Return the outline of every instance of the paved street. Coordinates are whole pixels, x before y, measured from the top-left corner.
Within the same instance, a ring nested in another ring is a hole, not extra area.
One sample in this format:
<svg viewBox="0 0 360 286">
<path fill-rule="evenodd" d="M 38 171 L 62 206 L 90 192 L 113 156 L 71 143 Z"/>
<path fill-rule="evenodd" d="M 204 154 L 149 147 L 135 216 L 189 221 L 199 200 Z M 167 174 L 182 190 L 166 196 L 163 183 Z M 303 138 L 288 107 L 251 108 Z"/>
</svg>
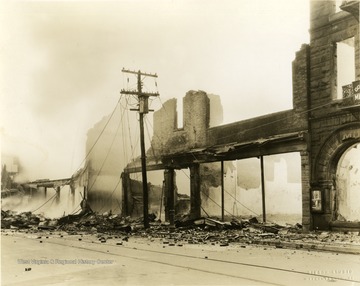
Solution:
<svg viewBox="0 0 360 286">
<path fill-rule="evenodd" d="M 19 233 L 7 231 L 1 236 L 2 254 L 2 285 L 327 285 L 331 282 L 337 285 L 360 285 L 360 256 L 348 254 L 330 253 L 301 250 L 277 249 L 272 247 L 231 245 L 225 247 L 209 245 L 173 245 L 162 242 L 130 237 L 128 241 L 122 241 L 123 237 L 103 236 L 101 240 L 98 235 L 70 235 L 63 233 Z"/>
</svg>

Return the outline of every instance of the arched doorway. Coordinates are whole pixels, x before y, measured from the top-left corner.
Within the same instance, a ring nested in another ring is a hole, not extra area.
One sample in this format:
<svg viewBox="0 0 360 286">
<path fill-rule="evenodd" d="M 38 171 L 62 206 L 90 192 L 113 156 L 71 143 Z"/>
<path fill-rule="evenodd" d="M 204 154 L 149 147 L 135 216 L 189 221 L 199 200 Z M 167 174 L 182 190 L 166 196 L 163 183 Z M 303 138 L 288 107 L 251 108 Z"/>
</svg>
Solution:
<svg viewBox="0 0 360 286">
<path fill-rule="evenodd" d="M 360 123 L 351 123 L 343 126 L 333 132 L 327 137 L 319 151 L 312 170 L 311 193 L 312 200 L 314 195 L 318 195 L 320 201 L 319 208 L 314 208 L 311 204 L 311 210 L 312 228 L 325 230 L 330 229 L 336 231 L 360 231 L 360 127 Z"/>
<path fill-rule="evenodd" d="M 348 148 L 341 156 L 338 162 L 336 172 L 336 184 L 334 212 L 335 220 L 339 221 L 360 222 L 360 143 L 356 143 Z"/>
</svg>

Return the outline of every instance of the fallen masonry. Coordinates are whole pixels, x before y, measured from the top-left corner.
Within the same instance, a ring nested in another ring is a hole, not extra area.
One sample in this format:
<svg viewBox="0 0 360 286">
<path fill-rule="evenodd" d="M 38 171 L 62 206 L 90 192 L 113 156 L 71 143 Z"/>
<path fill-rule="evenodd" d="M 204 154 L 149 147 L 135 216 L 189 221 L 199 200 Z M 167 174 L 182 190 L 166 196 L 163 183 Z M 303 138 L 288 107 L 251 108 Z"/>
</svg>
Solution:
<svg viewBox="0 0 360 286">
<path fill-rule="evenodd" d="M 233 218 L 227 222 L 223 222 L 215 218 L 205 217 L 191 219 L 187 216 L 179 217 L 175 223 L 175 227 L 171 227 L 168 223 L 163 223 L 157 219 L 155 214 L 149 214 L 150 228 L 144 230 L 143 223 L 143 218 L 137 218 L 123 217 L 117 214 L 105 213 L 101 214 L 90 212 L 79 215 L 70 215 L 55 219 L 47 218 L 40 214 L 34 214 L 30 212 L 18 213 L 9 210 L 1 211 L 1 228 L 30 233 L 38 233 L 42 243 L 46 232 L 62 232 L 61 238 L 65 235 L 76 235 L 97 234 L 99 243 L 106 243 L 110 238 L 117 237 L 126 242 L 133 237 L 139 237 L 147 239 L 151 242 L 159 239 L 166 246 L 182 246 L 186 244 L 205 244 L 224 247 L 234 244 L 238 244 L 242 247 L 249 245 L 264 245 L 279 248 L 287 248 L 330 251 L 354 253 L 360 254 L 360 236 L 358 232 L 332 232 L 316 231 L 304 233 L 300 224 L 283 226 L 273 223 L 261 223 L 255 217 L 248 219 Z M 121 241 L 116 245 L 122 245 Z"/>
</svg>

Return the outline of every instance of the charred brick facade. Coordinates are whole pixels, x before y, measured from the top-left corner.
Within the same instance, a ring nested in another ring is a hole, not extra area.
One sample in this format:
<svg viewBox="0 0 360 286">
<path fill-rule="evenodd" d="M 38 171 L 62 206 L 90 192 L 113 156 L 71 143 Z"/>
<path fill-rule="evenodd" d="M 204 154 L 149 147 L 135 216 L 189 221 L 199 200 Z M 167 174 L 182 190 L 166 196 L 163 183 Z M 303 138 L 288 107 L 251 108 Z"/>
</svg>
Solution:
<svg viewBox="0 0 360 286">
<path fill-rule="evenodd" d="M 309 44 L 304 44 L 296 54 L 293 64 L 293 109 L 220 126 L 210 127 L 209 123 L 211 118 L 210 106 L 212 101 L 204 91 L 189 91 L 184 98 L 184 128 L 177 129 L 176 99 L 172 99 L 165 103 L 163 108 L 154 113 L 154 134 L 152 142 L 153 155 L 148 154 L 148 169 L 173 169 L 190 168 L 191 179 L 192 212 L 196 214 L 200 210 L 198 173 L 200 163 L 217 162 L 291 152 L 300 152 L 301 158 L 302 192 L 302 221 L 304 230 L 341 228 L 341 223 L 336 221 L 334 203 L 337 191 L 334 179 L 340 158 L 351 146 L 360 142 L 360 97 L 354 96 L 356 85 L 360 79 L 359 20 L 359 1 L 343 1 L 340 12 L 336 10 L 336 1 L 332 0 L 310 1 L 310 32 L 311 38 Z M 353 69 L 353 76 L 346 85 L 355 87 L 350 93 L 344 89 L 345 97 L 341 94 L 343 82 L 339 80 L 340 69 L 338 44 L 343 42 L 349 46 L 355 62 L 345 69 Z M 128 165 L 124 173 L 139 172 L 139 160 Z M 346 229 L 360 229 L 360 225 L 355 222 L 346 222 Z M 319 208 L 313 208 L 315 193 L 320 204 Z"/>
<path fill-rule="evenodd" d="M 154 135 L 152 141 L 152 145 L 154 149 L 159 151 L 161 154 L 181 152 L 188 149 L 206 146 L 206 132 L 209 127 L 210 113 L 210 100 L 207 94 L 202 91 L 188 91 L 183 100 L 184 111 L 183 112 L 183 128 L 177 128 L 177 103 L 176 99 L 172 99 L 166 102 L 163 108 L 154 113 Z"/>
<path fill-rule="evenodd" d="M 322 197 L 322 210 L 318 212 L 313 212 L 311 217 L 313 228 L 328 229 L 335 220 L 333 203 L 337 192 L 335 180 L 337 165 L 342 154 L 350 147 L 360 141 L 360 111 L 359 102 L 351 100 L 349 105 L 347 99 L 337 96 L 343 87 L 338 85 L 338 76 L 341 70 L 336 61 L 339 56 L 338 43 L 349 39 L 353 39 L 352 56 L 355 60 L 355 66 L 347 66 L 349 70 L 354 69 L 355 78 L 348 78 L 347 85 L 360 80 L 359 26 L 359 20 L 358 16 L 359 6 L 359 1 L 343 1 L 341 8 L 345 9 L 350 6 L 352 13 L 337 9 L 335 1 L 311 1 L 311 22 L 310 33 L 311 37 L 309 59 L 310 102 L 309 109 L 309 131 L 311 139 L 309 143 L 311 172 L 310 177 L 311 190 L 319 190 Z"/>
</svg>

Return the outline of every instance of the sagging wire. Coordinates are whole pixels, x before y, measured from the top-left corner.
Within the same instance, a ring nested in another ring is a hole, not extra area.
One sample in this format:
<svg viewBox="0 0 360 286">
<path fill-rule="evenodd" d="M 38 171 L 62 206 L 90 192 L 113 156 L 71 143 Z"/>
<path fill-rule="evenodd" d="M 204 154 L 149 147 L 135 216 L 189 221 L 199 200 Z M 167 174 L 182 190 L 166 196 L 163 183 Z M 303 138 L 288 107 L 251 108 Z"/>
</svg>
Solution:
<svg viewBox="0 0 360 286">
<path fill-rule="evenodd" d="M 123 151 L 123 157 L 126 163 L 127 162 L 129 161 L 129 157 L 128 159 L 126 150 L 127 149 L 125 137 L 126 137 L 125 134 L 126 134 L 125 131 L 125 124 L 122 124 L 122 139 L 123 149 L 122 147 Z M 123 107 L 121 104 L 121 106 L 125 111 L 126 107 L 127 106 Z"/>
<path fill-rule="evenodd" d="M 278 122 L 285 120 L 287 120 L 290 116 L 293 117 L 297 115 L 299 115 L 318 109 L 328 105 L 332 104 L 332 102 L 326 104 L 310 109 L 295 114 L 295 113 L 292 114 L 283 118 L 269 122 L 265 124 L 259 125 L 255 127 L 247 129 L 246 131 L 248 131 L 269 125 Z M 228 192 L 226 191 L 229 195 L 235 199 L 234 203 L 237 202 L 245 208 L 257 216 L 259 216 L 259 214 L 258 214 L 246 206 L 236 199 L 237 198 L 233 196 Z M 167 113 L 167 112 L 166 108 L 162 102 L 160 96 L 159 98 L 160 102 L 163 109 L 164 109 L 165 113 Z M 228 136 L 221 137 L 221 139 L 224 139 L 231 136 L 235 136 L 232 134 Z M 190 151 L 191 155 L 196 159 L 196 157 L 194 153 Z M 208 196 L 210 200 L 211 200 L 220 207 L 222 207 L 218 204 Z M 186 176 L 190 179 L 190 177 L 181 169 Z M 225 210 L 225 211 L 231 215 L 228 211 Z M 153 135 L 157 136 L 155 133 Z M 244 130 L 240 131 L 244 132 Z M 160 140 L 159 136 L 158 139 Z"/>
<path fill-rule="evenodd" d="M 42 204 L 37 208 L 35 210 L 31 211 L 33 213 L 40 209 L 41 208 L 49 202 L 49 201 L 57 196 L 57 193 L 55 193 L 55 194 Z"/>
<path fill-rule="evenodd" d="M 150 143 L 150 147 L 154 157 L 156 157 L 155 151 L 152 144 L 151 143 L 151 139 L 149 131 L 147 124 L 148 124 L 152 127 L 150 122 L 146 116 L 146 118 L 145 125 L 147 133 L 148 138 Z"/>
<path fill-rule="evenodd" d="M 134 159 L 135 150 L 132 137 L 131 134 L 130 120 L 129 116 L 129 112 L 127 109 L 127 120 L 128 126 L 129 136 L 131 151 L 131 159 Z M 137 144 L 139 141 L 140 135 L 139 135 L 135 138 L 137 138 L 135 143 Z M 128 103 L 128 99 L 126 99 L 127 105 Z"/>
<path fill-rule="evenodd" d="M 333 102 L 329 102 L 329 103 L 317 106 L 318 107 L 311 108 L 304 111 L 290 114 L 290 116 L 286 116 L 277 120 L 274 120 L 261 125 L 258 125 L 254 127 L 243 130 L 242 131 L 237 133 L 238 134 L 248 131 L 254 130 L 258 128 L 267 126 L 284 120 L 288 120 L 289 118 L 307 113 L 324 107 L 333 104 Z M 235 198 L 230 193 L 226 191 L 228 194 L 234 198 L 236 202 L 237 202 L 251 212 L 256 215 L 259 216 L 259 214 L 258 214 L 240 202 Z M 163 109 L 167 115 L 168 113 L 161 99 L 159 96 L 159 100 Z M 230 135 L 221 137 L 220 139 L 224 139 L 235 135 L 233 134 Z M 196 157 L 194 153 L 190 151 L 191 155 L 196 159 Z M 222 207 L 218 204 L 208 196 L 210 200 L 211 200 L 220 207 Z M 154 133 L 154 136 L 157 136 L 159 140 L 160 139 L 158 135 Z M 181 169 L 188 178 L 190 177 Z M 225 211 L 231 215 L 231 213 L 226 210 Z"/>
<path fill-rule="evenodd" d="M 134 141 L 133 139 L 131 130 L 129 113 L 130 113 L 127 107 L 129 106 L 132 107 L 138 107 L 138 104 L 136 103 L 132 104 L 129 102 L 131 98 L 132 98 L 137 101 L 137 98 L 133 95 L 129 95 L 132 97 L 127 96 L 126 98 L 125 96 L 126 101 L 126 105 L 125 107 L 121 106 L 126 110 L 127 126 L 128 132 L 131 152 L 130 156 L 127 156 L 127 154 L 125 146 L 127 145 L 125 142 L 125 136 L 123 136 L 123 141 L 124 149 L 123 147 L 124 154 L 124 158 L 128 159 L 126 160 L 127 162 L 130 160 L 134 160 L 135 156 L 136 149 L 134 146 Z M 140 135 L 138 135 L 135 140 L 135 144 L 139 144 L 138 143 L 140 139 Z M 124 129 L 123 134 L 125 134 L 125 126 Z M 136 174 L 136 178 L 138 178 L 138 174 Z M 136 132 L 137 134 L 140 132 Z"/>
<path fill-rule="evenodd" d="M 232 194 L 225 190 L 225 192 L 229 195 L 238 203 L 249 211 L 256 215 L 257 216 L 261 216 L 255 212 L 236 199 L 237 198 L 232 195 Z"/>
<path fill-rule="evenodd" d="M 123 150 L 123 154 L 126 162 L 130 161 L 129 160 L 134 158 L 135 149 L 133 145 L 133 139 L 131 133 L 130 121 L 129 114 L 128 106 L 131 106 L 129 102 L 129 98 L 127 97 L 125 97 L 126 101 L 126 106 L 124 107 L 123 105 L 122 107 L 126 112 L 126 117 L 128 133 L 128 136 L 125 136 L 126 133 L 125 124 L 122 125 L 123 129 L 123 137 L 122 135 L 123 142 L 123 146 L 124 146 Z M 128 152 L 125 150 L 127 149 L 126 138 L 129 138 L 131 154 L 129 159 Z"/>
<path fill-rule="evenodd" d="M 122 114 L 121 119 L 117 128 L 117 130 L 110 147 L 108 154 L 107 154 L 102 166 L 101 167 L 98 173 L 98 175 L 99 175 L 111 150 L 116 137 L 118 133 L 119 127 L 120 129 L 120 124 L 124 127 L 123 120 L 125 112 L 126 112 L 127 116 L 128 129 L 129 131 L 130 142 L 132 150 L 132 156 L 133 158 L 134 151 L 133 144 L 132 146 L 131 134 L 129 117 L 129 113 L 127 107 L 129 104 L 128 98 L 126 98 L 126 106 L 122 108 L 124 112 Z M 112 196 L 116 190 L 118 186 L 121 181 L 121 179 L 120 177 L 116 185 L 109 198 L 111 199 Z M 94 185 L 97 178 L 98 177 L 96 177 L 90 189 L 92 189 L 93 185 Z M 105 204 L 103 204 L 103 205 L 99 211 L 101 211 L 105 206 Z M 124 147 L 124 152 L 126 155 L 125 149 Z M 123 141 L 123 143 L 125 147 L 125 143 Z M 125 154 L 124 157 L 127 157 Z"/>
<path fill-rule="evenodd" d="M 118 199 L 116 199 L 117 204 L 118 204 L 116 208 L 115 207 L 114 212 L 118 209 L 120 210 L 118 211 L 121 211 L 121 207 L 120 203 Z"/>
<path fill-rule="evenodd" d="M 93 150 L 95 146 L 99 140 L 101 136 L 102 136 L 105 130 L 113 116 L 116 110 L 118 105 L 120 104 L 120 99 L 122 98 L 119 98 L 119 99 L 106 123 L 95 141 L 88 152 L 85 157 L 80 164 L 75 173 L 78 171 L 89 156 Z"/>
<path fill-rule="evenodd" d="M 203 207 L 204 206 L 200 206 L 202 210 L 207 216 L 207 217 L 211 217 L 210 216 L 205 210 Z"/>
<path fill-rule="evenodd" d="M 105 158 L 103 161 L 101 166 L 98 172 L 95 177 L 94 181 L 93 181 L 91 186 L 88 189 L 88 193 L 91 191 L 101 172 L 109 155 L 116 137 L 118 133 L 119 128 L 123 118 L 124 112 L 121 117 L 117 128 L 112 141 Z M 105 125 L 105 126 L 102 130 L 95 143 L 92 147 L 90 151 L 92 151 L 92 150 L 99 139 L 100 137 L 103 133 L 110 120 L 113 116 L 118 105 L 121 107 L 121 101 L 120 103 L 121 98 L 119 98 L 119 100 L 112 113 Z M 81 209 L 82 208 L 77 206 L 71 213 L 71 215 L 75 214 L 76 213 L 81 210 Z M 90 153 L 91 152 L 87 153 L 90 154 Z"/>
<path fill-rule="evenodd" d="M 80 206 L 76 206 L 73 210 L 73 211 L 70 212 L 69 215 L 73 215 L 81 210 L 81 207 Z M 80 191 L 80 195 L 82 199 L 83 198 L 83 194 L 82 196 Z"/>
<path fill-rule="evenodd" d="M 110 199 L 111 199 L 117 188 L 121 181 L 121 178 L 120 178 L 117 183 L 110 195 L 109 198 Z M 98 212 L 102 212 L 101 211 L 105 206 L 105 202 L 103 205 Z"/>
<path fill-rule="evenodd" d="M 235 201 L 251 212 L 257 216 L 261 216 L 255 212 L 236 199 L 232 194 L 225 190 L 226 193 L 230 195 L 234 200 L 235 198 Z M 190 176 L 182 169 L 180 169 L 187 178 L 190 179 Z M 221 208 L 221 205 L 220 205 L 216 203 L 220 208 Z M 230 212 L 226 211 L 226 212 L 230 214 Z M 206 195 L 209 197 L 208 195 L 204 193 Z M 236 216 L 231 215 L 234 217 Z"/>
<path fill-rule="evenodd" d="M 221 208 L 223 207 L 214 200 L 210 197 L 211 196 L 207 194 L 203 191 L 200 192 L 205 195 L 209 199 L 216 205 L 220 208 Z M 236 217 L 233 215 L 228 211 L 224 208 L 224 211 L 228 213 L 231 217 Z"/>
<path fill-rule="evenodd" d="M 121 117 L 115 133 L 114 134 L 112 141 L 106 155 L 98 172 L 97 173 L 95 178 L 92 184 L 88 190 L 88 192 L 90 192 L 95 184 L 95 183 L 101 172 L 106 162 L 111 150 L 112 150 L 113 145 L 118 134 L 119 129 L 122 122 L 123 117 L 125 112 L 124 112 Z"/>
</svg>

